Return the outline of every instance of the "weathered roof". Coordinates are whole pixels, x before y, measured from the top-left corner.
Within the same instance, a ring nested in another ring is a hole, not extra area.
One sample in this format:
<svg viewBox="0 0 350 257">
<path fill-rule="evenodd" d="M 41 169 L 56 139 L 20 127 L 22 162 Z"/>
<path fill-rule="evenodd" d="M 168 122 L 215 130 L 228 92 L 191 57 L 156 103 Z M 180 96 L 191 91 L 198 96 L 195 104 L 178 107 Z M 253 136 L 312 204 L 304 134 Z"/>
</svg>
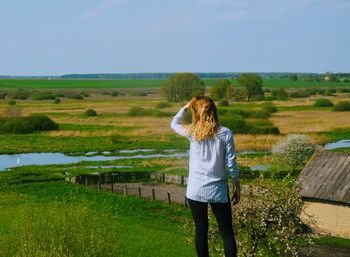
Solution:
<svg viewBox="0 0 350 257">
<path fill-rule="evenodd" d="M 303 186 L 301 193 L 303 197 L 336 202 L 350 204 L 350 154 L 348 153 L 327 151 L 323 150 L 317 150 L 308 162 L 302 171 L 298 179 L 302 184 Z"/>
</svg>

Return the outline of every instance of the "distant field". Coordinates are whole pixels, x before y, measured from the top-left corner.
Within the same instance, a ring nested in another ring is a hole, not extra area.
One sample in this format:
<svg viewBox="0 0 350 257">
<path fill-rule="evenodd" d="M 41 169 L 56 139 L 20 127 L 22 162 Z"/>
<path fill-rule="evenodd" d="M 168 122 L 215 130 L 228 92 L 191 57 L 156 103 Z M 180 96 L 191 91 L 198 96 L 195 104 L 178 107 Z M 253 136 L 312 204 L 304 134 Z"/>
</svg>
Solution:
<svg viewBox="0 0 350 257">
<path fill-rule="evenodd" d="M 0 89 L 59 89 L 61 88 L 65 89 L 70 88 L 143 88 L 160 87 L 164 80 L 148 79 L 113 80 L 86 80 L 76 79 L 72 80 L 60 79 L 54 79 L 50 80 L 44 79 L 0 79 Z M 350 82 L 344 82 L 340 83 L 334 82 L 305 82 L 301 81 L 279 80 L 266 79 L 264 82 L 264 87 L 271 88 L 277 88 L 281 87 L 286 88 L 321 87 L 350 87 Z M 215 79 L 204 79 L 206 85 L 210 87 Z M 231 80 L 233 85 L 238 85 L 237 80 Z"/>
</svg>

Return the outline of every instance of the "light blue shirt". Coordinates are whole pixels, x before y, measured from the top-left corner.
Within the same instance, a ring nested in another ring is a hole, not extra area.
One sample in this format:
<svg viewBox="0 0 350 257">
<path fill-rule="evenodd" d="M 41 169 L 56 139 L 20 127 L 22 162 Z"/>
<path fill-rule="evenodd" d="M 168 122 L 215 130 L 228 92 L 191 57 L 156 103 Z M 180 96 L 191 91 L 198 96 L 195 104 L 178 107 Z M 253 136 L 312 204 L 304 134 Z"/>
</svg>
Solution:
<svg viewBox="0 0 350 257">
<path fill-rule="evenodd" d="M 239 176 L 235 149 L 233 132 L 229 129 L 223 126 L 219 126 L 217 134 L 212 138 L 200 141 L 196 141 L 192 136 L 187 134 L 184 128 L 181 124 L 181 121 L 185 113 L 185 108 L 181 108 L 173 118 L 171 124 L 171 128 L 178 134 L 187 138 L 190 142 L 189 170 L 189 174 L 186 192 L 186 197 L 190 199 L 202 202 L 225 202 L 229 201 L 227 195 L 228 191 L 228 179 L 226 165 L 233 182 L 239 182 Z"/>
</svg>

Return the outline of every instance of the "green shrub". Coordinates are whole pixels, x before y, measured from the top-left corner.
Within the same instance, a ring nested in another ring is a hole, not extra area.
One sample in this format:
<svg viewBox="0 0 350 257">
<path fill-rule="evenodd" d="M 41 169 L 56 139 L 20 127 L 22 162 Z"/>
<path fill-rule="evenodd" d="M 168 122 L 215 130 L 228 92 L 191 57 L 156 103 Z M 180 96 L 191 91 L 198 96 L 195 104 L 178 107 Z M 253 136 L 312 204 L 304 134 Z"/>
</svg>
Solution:
<svg viewBox="0 0 350 257">
<path fill-rule="evenodd" d="M 218 106 L 229 106 L 229 102 L 225 99 L 221 99 L 220 101 L 219 99 Z"/>
<path fill-rule="evenodd" d="M 171 114 L 157 110 L 151 109 L 147 109 L 140 107 L 136 106 L 130 108 L 127 113 L 128 116 L 148 116 L 163 117 L 167 117 L 171 115 Z"/>
<path fill-rule="evenodd" d="M 57 97 L 54 101 L 55 104 L 61 103 L 61 100 L 58 98 Z"/>
<path fill-rule="evenodd" d="M 12 117 L 14 118 L 9 118 L 1 123 L 0 126 L 0 131 L 1 133 L 18 134 L 24 134 L 33 132 L 33 126 L 28 120 L 23 117 Z"/>
<path fill-rule="evenodd" d="M 131 95 L 134 96 L 146 96 L 149 95 L 145 92 L 132 92 Z"/>
<path fill-rule="evenodd" d="M 16 105 L 16 101 L 12 99 L 8 101 L 8 105 Z"/>
<path fill-rule="evenodd" d="M 273 125 L 270 121 L 266 120 L 260 120 L 256 121 L 251 121 L 247 122 L 246 127 L 246 129 L 247 133 L 255 135 L 260 134 L 280 134 L 280 132 L 278 128 Z"/>
<path fill-rule="evenodd" d="M 10 99 L 16 99 L 23 100 L 28 99 L 28 98 L 30 95 L 30 93 L 25 91 L 20 90 L 15 92 L 9 93 L 7 97 Z"/>
<path fill-rule="evenodd" d="M 298 91 L 293 91 L 289 93 L 289 97 L 294 98 L 305 98 L 310 96 L 310 94 L 305 90 L 296 90 Z"/>
<path fill-rule="evenodd" d="M 93 109 L 88 109 L 85 111 L 85 115 L 88 116 L 97 116 L 97 112 Z"/>
<path fill-rule="evenodd" d="M 90 95 L 89 94 L 85 92 L 81 92 L 80 94 L 84 97 L 89 97 Z"/>
<path fill-rule="evenodd" d="M 336 111 L 350 111 L 350 102 L 348 101 L 339 101 L 338 103 L 334 105 L 333 110 Z"/>
<path fill-rule="evenodd" d="M 263 111 L 264 110 L 270 113 L 274 113 L 277 112 L 277 107 L 271 103 L 263 105 L 262 109 L 263 107 Z"/>
<path fill-rule="evenodd" d="M 116 97 L 119 95 L 119 92 L 115 91 L 114 90 L 111 94 L 111 96 Z"/>
<path fill-rule="evenodd" d="M 159 109 L 163 109 L 166 108 L 171 107 L 171 104 L 167 102 L 158 102 L 155 107 L 155 108 Z"/>
<path fill-rule="evenodd" d="M 59 126 L 59 125 L 50 119 L 50 118 L 43 114 L 33 114 L 25 118 L 32 124 L 33 128 L 33 131 L 42 131 L 57 130 Z"/>
<path fill-rule="evenodd" d="M 30 96 L 30 99 L 35 100 L 52 100 L 56 98 L 56 95 L 54 93 L 50 92 L 37 92 L 39 93 L 35 93 Z"/>
<path fill-rule="evenodd" d="M 0 92 L 0 99 L 5 99 L 7 95 L 7 92 Z"/>
<path fill-rule="evenodd" d="M 219 117 L 219 122 L 224 126 L 230 129 L 235 133 L 247 133 L 246 128 L 246 123 L 245 118 L 240 115 L 235 114 L 231 115 L 223 116 Z"/>
<path fill-rule="evenodd" d="M 75 94 L 71 96 L 70 97 L 70 98 L 78 100 L 82 100 L 83 98 L 83 96 L 79 94 Z"/>
<path fill-rule="evenodd" d="M 45 115 L 41 114 L 33 114 L 33 115 L 26 117 L 17 117 L 5 118 L 0 120 L 0 132 L 3 133 L 8 133 L 23 134 L 30 133 L 36 131 L 42 131 L 55 130 L 59 128 L 58 124 L 54 122 L 49 118 Z"/>
<path fill-rule="evenodd" d="M 333 106 L 333 104 L 329 99 L 325 98 L 319 98 L 318 100 L 317 98 L 314 104 L 314 106 L 319 107 L 326 107 Z"/>
<path fill-rule="evenodd" d="M 271 95 L 275 98 L 273 99 L 280 100 L 287 100 L 288 98 L 288 94 L 285 89 L 281 88 L 276 89 L 272 90 Z"/>
</svg>

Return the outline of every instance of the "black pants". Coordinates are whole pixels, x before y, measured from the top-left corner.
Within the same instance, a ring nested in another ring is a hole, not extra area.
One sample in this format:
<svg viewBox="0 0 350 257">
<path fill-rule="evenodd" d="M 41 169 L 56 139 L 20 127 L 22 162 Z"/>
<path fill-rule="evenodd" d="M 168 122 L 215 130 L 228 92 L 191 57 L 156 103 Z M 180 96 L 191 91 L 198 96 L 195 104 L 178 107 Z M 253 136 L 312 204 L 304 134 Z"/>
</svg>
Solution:
<svg viewBox="0 0 350 257">
<path fill-rule="evenodd" d="M 237 247 L 232 226 L 232 222 L 231 203 L 228 195 L 228 203 L 210 203 L 213 212 L 218 224 L 220 232 L 224 242 L 224 249 L 225 257 L 237 257 Z M 195 244 L 197 255 L 199 257 L 209 257 L 208 242 L 208 203 L 204 202 L 195 201 L 187 198 L 192 214 L 195 226 Z"/>
</svg>

